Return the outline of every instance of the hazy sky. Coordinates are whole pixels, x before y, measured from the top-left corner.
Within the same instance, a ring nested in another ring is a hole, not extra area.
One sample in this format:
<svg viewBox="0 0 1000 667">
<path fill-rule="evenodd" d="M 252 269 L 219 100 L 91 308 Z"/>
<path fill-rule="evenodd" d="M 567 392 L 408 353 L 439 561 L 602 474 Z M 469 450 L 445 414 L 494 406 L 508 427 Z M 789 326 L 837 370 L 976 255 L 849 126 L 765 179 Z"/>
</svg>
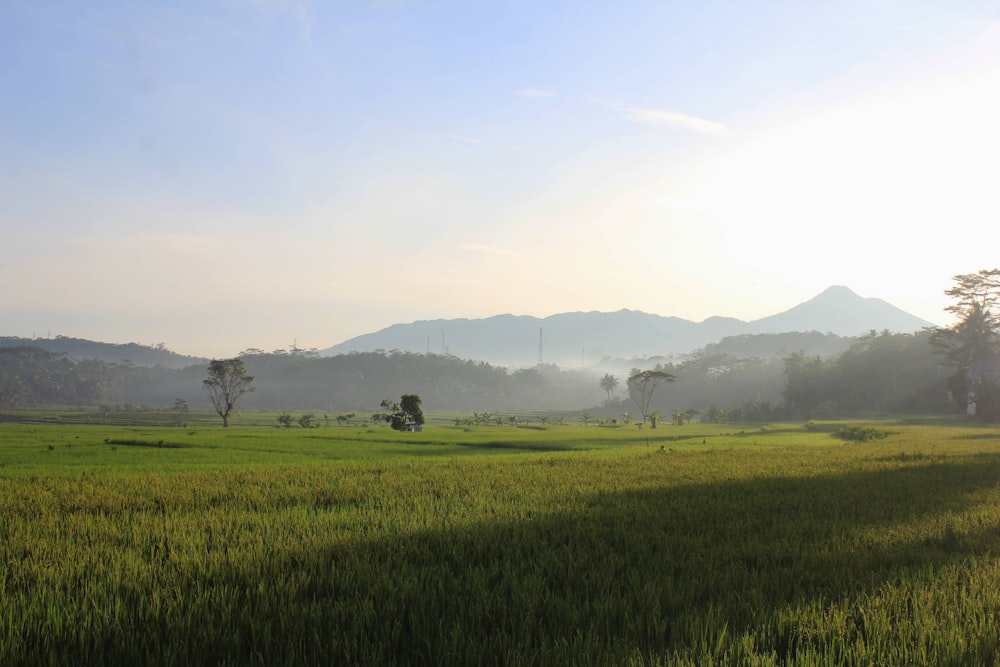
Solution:
<svg viewBox="0 0 1000 667">
<path fill-rule="evenodd" d="M 399 322 L 508 313 L 543 316 L 566 311 L 635 309 L 699 321 L 715 314 L 754 320 L 789 308 L 838 283 L 942 324 L 952 275 L 1000 266 L 1000 11 L 996 2 L 876 0 L 826 2 L 438 1 L 305 2 L 212 0 L 181 2 L 3 0 L 0 11 L 0 335 L 64 335 L 113 342 L 160 343 L 182 353 L 230 356 L 246 348 L 322 347 Z"/>
</svg>

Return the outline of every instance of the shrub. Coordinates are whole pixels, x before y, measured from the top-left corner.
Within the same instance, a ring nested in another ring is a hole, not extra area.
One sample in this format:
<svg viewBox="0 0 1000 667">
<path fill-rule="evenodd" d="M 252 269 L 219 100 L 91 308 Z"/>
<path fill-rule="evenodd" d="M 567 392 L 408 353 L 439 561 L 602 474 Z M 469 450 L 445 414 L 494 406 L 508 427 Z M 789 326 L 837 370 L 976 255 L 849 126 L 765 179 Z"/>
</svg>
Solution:
<svg viewBox="0 0 1000 667">
<path fill-rule="evenodd" d="M 860 442 L 866 442 L 872 440 L 888 438 L 890 432 L 874 428 L 855 425 L 853 426 L 846 426 L 835 432 L 835 436 L 845 441 Z"/>
</svg>

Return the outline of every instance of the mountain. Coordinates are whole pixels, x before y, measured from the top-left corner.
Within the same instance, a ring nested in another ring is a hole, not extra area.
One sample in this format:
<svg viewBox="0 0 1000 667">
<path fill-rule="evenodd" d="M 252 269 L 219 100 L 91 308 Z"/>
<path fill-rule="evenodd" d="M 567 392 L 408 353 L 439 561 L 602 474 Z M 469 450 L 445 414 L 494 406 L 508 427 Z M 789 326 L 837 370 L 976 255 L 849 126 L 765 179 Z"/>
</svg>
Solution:
<svg viewBox="0 0 1000 667">
<path fill-rule="evenodd" d="M 178 369 L 197 364 L 207 364 L 207 359 L 177 354 L 160 345 L 148 346 L 135 343 L 119 344 L 105 343 L 63 336 L 51 338 L 0 337 L 0 347 L 15 347 L 30 346 L 65 355 L 73 360 L 97 360 L 109 363 L 130 363 L 136 366 L 162 367 Z"/>
<path fill-rule="evenodd" d="M 845 286 L 831 286 L 815 297 L 784 312 L 750 322 L 752 333 L 774 333 L 794 331 L 814 331 L 828 332 L 843 336 L 855 336 L 873 330 L 879 331 L 886 329 L 895 332 L 913 332 L 934 324 L 911 315 L 881 299 L 861 297 Z"/>
<path fill-rule="evenodd" d="M 414 352 L 434 352 L 510 366 L 531 366 L 541 361 L 566 366 L 587 365 L 606 356 L 651 356 L 665 353 L 668 349 L 687 350 L 699 347 L 708 334 L 717 338 L 742 332 L 745 324 L 734 319 L 716 318 L 701 324 L 674 317 L 665 317 L 632 310 L 623 310 L 613 313 L 591 312 L 570 312 L 539 318 L 526 316 L 500 315 L 482 319 L 443 319 L 394 325 L 377 332 L 362 335 L 321 351 L 323 355 L 370 351 L 381 349 Z"/>
<path fill-rule="evenodd" d="M 878 331 L 913 332 L 933 324 L 909 314 L 882 300 L 860 297 L 845 286 L 833 286 L 808 301 L 781 313 L 750 322 L 724 317 L 712 317 L 700 322 L 630 310 L 612 312 L 569 312 L 541 318 L 527 316 L 501 315 L 480 319 L 440 319 L 393 325 L 379 331 L 362 335 L 320 351 L 324 355 L 381 350 L 397 350 L 409 352 L 436 352 L 508 366 L 530 366 L 541 362 L 569 366 L 591 365 L 606 357 L 637 358 L 686 354 L 727 337 L 754 334 L 816 331 L 841 336 L 857 336 L 874 329 Z"/>
</svg>

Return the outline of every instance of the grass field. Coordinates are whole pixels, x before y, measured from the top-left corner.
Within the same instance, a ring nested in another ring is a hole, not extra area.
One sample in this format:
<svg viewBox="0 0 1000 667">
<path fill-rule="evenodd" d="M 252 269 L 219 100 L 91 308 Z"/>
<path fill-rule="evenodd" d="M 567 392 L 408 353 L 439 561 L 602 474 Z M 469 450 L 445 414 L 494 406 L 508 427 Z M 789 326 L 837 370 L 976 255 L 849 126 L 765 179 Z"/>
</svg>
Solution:
<svg viewBox="0 0 1000 667">
<path fill-rule="evenodd" d="M 287 429 L 242 425 L 226 429 L 194 419 L 184 427 L 90 424 L 68 419 L 0 424 L 0 664 L 107 664 L 730 665 L 953 665 L 1000 664 L 1000 430 L 952 424 L 877 423 L 877 440 L 849 443 L 834 436 L 840 424 L 660 426 L 657 430 L 587 426 L 455 427 L 442 421 L 418 434 L 364 426 Z"/>
</svg>

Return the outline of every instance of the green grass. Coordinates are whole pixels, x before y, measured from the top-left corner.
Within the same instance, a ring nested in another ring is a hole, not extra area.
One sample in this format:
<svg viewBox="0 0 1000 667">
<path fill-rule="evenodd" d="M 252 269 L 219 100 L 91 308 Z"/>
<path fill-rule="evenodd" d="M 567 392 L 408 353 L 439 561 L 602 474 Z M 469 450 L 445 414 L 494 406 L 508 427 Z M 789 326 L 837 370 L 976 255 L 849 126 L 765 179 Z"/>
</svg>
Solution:
<svg viewBox="0 0 1000 667">
<path fill-rule="evenodd" d="M 551 426 L 541 429 L 434 426 L 419 434 L 379 429 L 174 428 L 0 423 L 0 663 L 560 665 L 998 664 L 1000 652 L 1000 429 L 899 423 L 686 426 L 651 429 Z M 849 443 L 835 436 L 848 425 L 889 432 L 883 439 Z"/>
<path fill-rule="evenodd" d="M 430 426 L 420 433 L 398 432 L 383 426 L 359 424 L 348 427 L 332 426 L 309 429 L 262 426 L 233 426 L 223 429 L 215 423 L 174 427 L 157 425 L 121 426 L 114 424 L 82 424 L 63 417 L 47 422 L 1 423 L 0 475 L 13 476 L 28 474 L 77 474 L 82 471 L 122 474 L 133 472 L 163 472 L 251 465 L 300 465 L 325 466 L 415 458 L 446 458 L 527 453 L 619 450 L 633 446 L 680 451 L 689 448 L 830 444 L 830 433 L 807 430 L 798 425 L 759 426 L 709 425 L 662 426 L 658 428 L 538 425 L 514 427 Z"/>
</svg>

